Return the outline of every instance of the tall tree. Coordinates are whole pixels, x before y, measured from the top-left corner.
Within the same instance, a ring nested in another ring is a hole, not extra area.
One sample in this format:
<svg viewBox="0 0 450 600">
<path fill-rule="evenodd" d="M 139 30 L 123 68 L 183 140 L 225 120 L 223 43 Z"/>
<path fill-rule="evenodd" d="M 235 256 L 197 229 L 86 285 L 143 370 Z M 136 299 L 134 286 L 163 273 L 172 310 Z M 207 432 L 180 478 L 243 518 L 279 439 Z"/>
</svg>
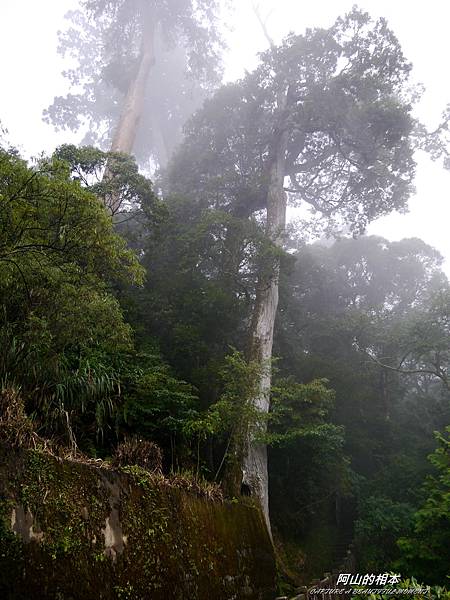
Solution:
<svg viewBox="0 0 450 600">
<path fill-rule="evenodd" d="M 258 360 L 264 366 L 254 404 L 263 414 L 269 412 L 270 372 L 274 324 L 278 303 L 278 285 L 288 199 L 295 205 L 303 204 L 332 225 L 339 221 L 345 223 L 355 235 L 363 231 L 369 221 L 394 209 L 404 209 L 412 188 L 414 171 L 411 106 L 412 100 L 405 91 L 411 67 L 404 57 L 398 42 L 383 18 L 373 23 L 368 14 L 355 9 L 330 28 L 309 30 L 302 36 L 291 35 L 281 45 L 266 52 L 258 69 L 238 83 L 221 89 L 190 122 L 184 144 L 170 166 L 169 175 L 172 190 L 188 192 L 201 203 L 223 208 L 245 217 L 262 210 L 268 244 L 265 259 L 260 270 L 250 330 L 249 358 Z M 268 522 L 267 456 L 265 445 L 257 442 L 257 430 L 248 431 L 242 454 L 242 481 L 261 502 Z"/>
<path fill-rule="evenodd" d="M 159 2 L 155 0 L 80 0 L 80 10 L 67 14 L 72 24 L 60 37 L 60 54 L 69 54 L 76 59 L 75 67 L 65 72 L 75 93 L 70 93 L 65 97 L 57 97 L 45 113 L 46 118 L 58 127 L 76 130 L 87 124 L 90 128 L 84 142 L 91 144 L 107 140 L 112 151 L 129 154 L 138 148 L 141 161 L 150 157 L 159 166 L 164 165 L 170 152 L 177 140 L 184 122 L 220 78 L 219 53 L 221 44 L 216 26 L 217 0 Z"/>
</svg>

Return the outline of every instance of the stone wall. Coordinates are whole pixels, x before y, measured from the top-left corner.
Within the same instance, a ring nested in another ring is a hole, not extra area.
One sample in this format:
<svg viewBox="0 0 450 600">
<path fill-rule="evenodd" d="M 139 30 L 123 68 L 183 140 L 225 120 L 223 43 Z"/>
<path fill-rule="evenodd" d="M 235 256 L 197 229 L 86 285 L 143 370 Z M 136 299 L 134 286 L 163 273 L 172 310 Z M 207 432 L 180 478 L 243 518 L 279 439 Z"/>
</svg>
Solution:
<svg viewBox="0 0 450 600">
<path fill-rule="evenodd" d="M 267 600 L 274 598 L 275 565 L 272 546 L 259 509 L 250 504 L 214 502 L 177 488 L 163 477 L 152 475 L 137 467 L 129 467 L 119 472 L 82 463 L 59 460 L 37 450 L 14 450 L 0 447 L 0 599 L 5 600 L 40 599 L 69 600 L 131 599 L 136 600 Z"/>
</svg>

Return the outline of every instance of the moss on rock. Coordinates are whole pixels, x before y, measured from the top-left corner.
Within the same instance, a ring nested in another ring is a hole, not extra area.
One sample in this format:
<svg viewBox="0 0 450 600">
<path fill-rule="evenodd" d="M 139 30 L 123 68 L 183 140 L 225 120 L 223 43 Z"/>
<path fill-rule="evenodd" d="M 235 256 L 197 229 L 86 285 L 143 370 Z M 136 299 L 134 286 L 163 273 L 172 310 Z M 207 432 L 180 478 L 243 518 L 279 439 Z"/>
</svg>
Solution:
<svg viewBox="0 0 450 600">
<path fill-rule="evenodd" d="M 0 446 L 0 597 L 9 600 L 40 598 L 72 600 L 124 599 L 179 600 L 264 599 L 274 598 L 275 565 L 272 546 L 259 509 L 249 504 L 213 502 L 170 485 L 161 477 L 133 467 L 115 471 L 81 463 L 59 460 L 36 450 L 12 450 Z"/>
</svg>

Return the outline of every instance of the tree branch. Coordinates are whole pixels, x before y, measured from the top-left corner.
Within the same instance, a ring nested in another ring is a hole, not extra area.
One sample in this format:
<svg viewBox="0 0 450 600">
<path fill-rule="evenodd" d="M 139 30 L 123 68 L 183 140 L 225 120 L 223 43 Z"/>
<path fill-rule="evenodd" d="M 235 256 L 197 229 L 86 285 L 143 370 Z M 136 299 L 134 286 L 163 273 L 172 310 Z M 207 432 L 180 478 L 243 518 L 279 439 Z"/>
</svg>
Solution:
<svg viewBox="0 0 450 600">
<path fill-rule="evenodd" d="M 320 156 L 307 162 L 299 164 L 294 163 L 290 169 L 290 176 L 294 175 L 298 173 L 307 172 L 312 169 L 320 165 L 324 161 L 331 156 L 337 153 L 339 147 L 333 146 L 329 146 Z"/>
<path fill-rule="evenodd" d="M 252 6 L 253 11 L 260 25 L 264 35 L 269 44 L 271 48 L 274 48 L 275 46 L 273 39 L 270 35 L 266 26 L 267 20 L 272 12 L 271 10 L 264 21 L 261 16 L 259 4 L 258 4 L 253 1 Z"/>
<path fill-rule="evenodd" d="M 379 360 L 366 350 L 360 348 L 358 344 L 356 344 L 357 348 L 369 357 L 372 361 L 380 367 L 384 369 L 406 375 L 425 374 L 432 375 L 440 379 L 448 391 L 450 387 L 448 379 L 445 373 L 442 368 L 437 367 L 434 369 L 405 369 L 400 366 L 406 358 L 403 358 L 398 367 L 388 365 L 384 363 Z"/>
</svg>

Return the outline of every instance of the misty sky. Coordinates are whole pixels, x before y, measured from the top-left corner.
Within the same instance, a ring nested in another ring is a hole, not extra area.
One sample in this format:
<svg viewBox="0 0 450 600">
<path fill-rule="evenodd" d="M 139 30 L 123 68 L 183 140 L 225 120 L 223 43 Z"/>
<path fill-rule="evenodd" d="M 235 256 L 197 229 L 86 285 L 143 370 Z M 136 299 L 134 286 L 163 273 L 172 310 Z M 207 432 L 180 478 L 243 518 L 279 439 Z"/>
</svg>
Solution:
<svg viewBox="0 0 450 600">
<path fill-rule="evenodd" d="M 0 121 L 8 130 L 8 140 L 19 148 L 25 156 L 33 156 L 43 151 L 50 152 L 58 144 L 69 141 L 79 142 L 80 137 L 68 132 L 55 133 L 52 127 L 41 121 L 42 110 L 49 105 L 55 95 L 63 95 L 68 88 L 60 72 L 64 69 L 63 60 L 56 54 L 58 29 L 64 28 L 64 13 L 76 4 L 76 0 L 0 0 L 0 43 L 2 92 L 0 96 Z M 409 2 L 405 0 L 360 0 L 359 6 L 367 10 L 374 16 L 385 16 L 401 43 L 405 54 L 414 65 L 413 78 L 427 88 L 415 114 L 430 127 L 436 126 L 443 110 L 450 101 L 450 80 L 447 63 L 450 55 L 450 38 L 447 33 L 450 20 L 450 6 L 446 0 L 429 0 L 425 2 Z M 450 174 L 424 156 L 418 156 L 419 165 L 416 181 L 417 194 L 410 200 L 410 212 L 405 215 L 394 214 L 380 219 L 369 227 L 369 231 L 392 240 L 410 236 L 420 237 L 438 249 L 446 258 L 446 272 L 450 276 Z M 260 13 L 265 16 L 271 12 L 266 25 L 274 40 L 278 41 L 290 31 L 301 33 L 307 27 L 331 25 L 337 16 L 349 10 L 354 5 L 354 0 L 316 0 L 309 2 L 298 0 L 260 0 Z M 229 47 L 225 60 L 225 77 L 232 81 L 257 65 L 257 53 L 268 46 L 252 10 L 251 0 L 234 0 L 236 6 L 226 35 Z"/>
</svg>

